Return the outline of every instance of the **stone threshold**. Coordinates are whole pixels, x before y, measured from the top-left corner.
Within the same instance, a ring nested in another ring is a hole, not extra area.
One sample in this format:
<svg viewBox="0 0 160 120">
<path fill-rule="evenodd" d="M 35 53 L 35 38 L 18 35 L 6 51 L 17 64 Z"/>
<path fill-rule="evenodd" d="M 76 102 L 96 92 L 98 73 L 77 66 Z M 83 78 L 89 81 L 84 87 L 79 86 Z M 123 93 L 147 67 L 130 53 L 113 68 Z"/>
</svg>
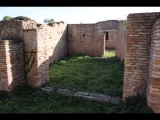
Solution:
<svg viewBox="0 0 160 120">
<path fill-rule="evenodd" d="M 43 91 L 50 94 L 53 93 L 63 94 L 68 96 L 79 97 L 91 100 L 93 100 L 101 102 L 105 102 L 110 103 L 117 104 L 122 100 L 118 97 L 113 97 L 102 94 L 93 93 L 83 92 L 73 92 L 67 89 L 55 89 L 52 87 L 46 87 L 42 88 Z"/>
</svg>

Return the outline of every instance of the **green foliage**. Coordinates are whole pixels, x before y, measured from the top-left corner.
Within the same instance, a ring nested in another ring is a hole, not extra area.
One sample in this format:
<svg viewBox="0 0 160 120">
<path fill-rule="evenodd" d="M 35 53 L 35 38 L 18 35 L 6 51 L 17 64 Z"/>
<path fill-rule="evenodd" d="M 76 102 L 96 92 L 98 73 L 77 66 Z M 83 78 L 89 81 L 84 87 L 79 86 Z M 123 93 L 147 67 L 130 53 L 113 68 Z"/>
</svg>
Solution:
<svg viewBox="0 0 160 120">
<path fill-rule="evenodd" d="M 50 23 L 54 23 L 54 19 L 50 19 L 49 22 Z"/>
<path fill-rule="evenodd" d="M 56 21 L 53 19 L 46 19 L 48 18 L 44 19 L 44 21 L 43 22 L 47 24 L 50 23 L 54 23 Z"/>
<path fill-rule="evenodd" d="M 6 21 L 15 20 L 31 20 L 35 22 L 37 21 L 31 19 L 31 18 L 24 16 L 20 16 L 14 17 L 6 16 L 4 17 L 3 17 L 2 21 Z"/>
<path fill-rule="evenodd" d="M 23 16 L 18 16 L 16 17 L 15 17 L 11 20 L 32 20 L 30 18 Z"/>
<path fill-rule="evenodd" d="M 13 18 L 9 16 L 4 16 L 6 17 L 3 17 L 2 21 L 9 21 L 13 19 Z"/>
</svg>

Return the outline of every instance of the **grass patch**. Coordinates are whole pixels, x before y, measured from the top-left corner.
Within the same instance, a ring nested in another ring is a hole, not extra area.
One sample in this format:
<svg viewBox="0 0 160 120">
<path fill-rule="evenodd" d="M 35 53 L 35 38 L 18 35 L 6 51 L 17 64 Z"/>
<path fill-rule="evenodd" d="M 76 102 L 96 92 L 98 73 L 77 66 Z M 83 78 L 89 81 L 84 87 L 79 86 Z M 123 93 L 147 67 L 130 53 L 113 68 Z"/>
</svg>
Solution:
<svg viewBox="0 0 160 120">
<path fill-rule="evenodd" d="M 0 95 L 0 113 L 152 113 L 151 109 L 147 106 L 145 99 L 147 99 L 143 96 L 140 96 L 129 98 L 124 102 L 120 102 L 120 103 L 116 105 L 87 100 L 80 98 L 74 98 L 72 97 L 55 94 L 47 94 L 43 92 L 40 88 L 34 89 L 30 87 L 26 86 L 24 87 L 18 87 L 14 89 L 11 93 L 1 92 Z"/>
<path fill-rule="evenodd" d="M 115 57 L 115 49 L 105 49 L 105 53 L 103 57 L 108 57 L 106 58 L 111 57 Z"/>
<path fill-rule="evenodd" d="M 47 85 L 57 88 L 65 88 L 75 92 L 78 91 L 89 92 L 100 93 L 113 96 L 118 96 L 122 97 L 122 92 L 124 68 L 124 63 L 120 61 L 116 56 L 115 58 L 115 51 L 108 50 L 106 53 L 107 56 L 101 57 L 91 57 L 84 55 L 78 55 L 71 57 L 67 57 L 61 60 L 56 62 L 50 66 L 49 80 L 49 84 Z"/>
<path fill-rule="evenodd" d="M 43 90 L 42 92 L 41 87 L 35 89 L 30 87 L 26 85 L 27 86 L 21 87 L 16 87 L 12 92 L 8 93 L 4 91 L 0 91 L 0 113 L 153 113 L 151 109 L 147 105 L 145 96 L 141 96 L 131 97 L 127 98 L 126 101 L 122 101 L 118 104 L 114 104 L 102 103 L 94 101 L 86 100 L 82 98 L 78 98 L 61 95 L 55 94 L 46 94 Z M 122 62 L 112 54 L 111 56 L 97 57 L 91 57 L 84 55 L 77 55 L 72 57 L 68 57 L 60 61 L 56 62 L 50 66 L 50 80 L 48 85 L 59 88 L 67 88 L 74 91 L 83 91 L 99 93 L 103 93 L 108 95 L 117 96 L 122 96 L 123 76 L 124 69 L 123 68 L 123 62 Z M 110 51 L 105 51 L 108 52 Z"/>
</svg>

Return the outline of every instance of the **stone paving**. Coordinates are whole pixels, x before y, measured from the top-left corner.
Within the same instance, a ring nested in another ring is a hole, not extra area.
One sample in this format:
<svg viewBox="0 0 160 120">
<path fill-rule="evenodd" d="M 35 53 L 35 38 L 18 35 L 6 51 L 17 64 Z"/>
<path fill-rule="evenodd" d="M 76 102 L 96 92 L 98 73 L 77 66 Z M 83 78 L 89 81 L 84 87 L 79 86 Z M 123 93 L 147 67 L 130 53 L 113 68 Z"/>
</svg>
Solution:
<svg viewBox="0 0 160 120">
<path fill-rule="evenodd" d="M 53 93 L 63 94 L 69 96 L 77 97 L 81 97 L 86 99 L 93 100 L 101 102 L 106 102 L 110 103 L 117 104 L 119 103 L 121 99 L 118 97 L 113 97 L 102 94 L 93 93 L 83 92 L 74 92 L 70 91 L 67 89 L 55 89 L 51 87 L 46 87 L 42 88 L 43 92 L 44 90 L 45 92 L 50 94 Z"/>
</svg>

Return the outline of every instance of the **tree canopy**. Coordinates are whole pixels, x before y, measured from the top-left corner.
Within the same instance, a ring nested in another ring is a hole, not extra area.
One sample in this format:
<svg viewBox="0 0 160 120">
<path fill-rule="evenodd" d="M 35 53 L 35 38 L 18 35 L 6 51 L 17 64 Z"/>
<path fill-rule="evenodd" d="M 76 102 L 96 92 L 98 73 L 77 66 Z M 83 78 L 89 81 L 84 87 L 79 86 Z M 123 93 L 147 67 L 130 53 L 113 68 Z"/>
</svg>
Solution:
<svg viewBox="0 0 160 120">
<path fill-rule="evenodd" d="M 6 17 L 3 17 L 2 21 L 8 21 L 13 19 L 13 18 L 9 16 L 4 16 Z"/>
<path fill-rule="evenodd" d="M 50 23 L 54 23 L 55 21 L 53 18 L 49 19 L 46 18 L 46 20 L 45 18 L 43 22 L 47 24 Z"/>
<path fill-rule="evenodd" d="M 19 16 L 12 18 L 12 20 L 32 20 L 32 19 L 25 16 Z"/>
<path fill-rule="evenodd" d="M 24 16 L 11 17 L 9 16 L 4 16 L 2 20 L 3 21 L 18 20 L 31 20 L 36 22 L 36 21 L 31 19 L 31 18 Z"/>
</svg>

